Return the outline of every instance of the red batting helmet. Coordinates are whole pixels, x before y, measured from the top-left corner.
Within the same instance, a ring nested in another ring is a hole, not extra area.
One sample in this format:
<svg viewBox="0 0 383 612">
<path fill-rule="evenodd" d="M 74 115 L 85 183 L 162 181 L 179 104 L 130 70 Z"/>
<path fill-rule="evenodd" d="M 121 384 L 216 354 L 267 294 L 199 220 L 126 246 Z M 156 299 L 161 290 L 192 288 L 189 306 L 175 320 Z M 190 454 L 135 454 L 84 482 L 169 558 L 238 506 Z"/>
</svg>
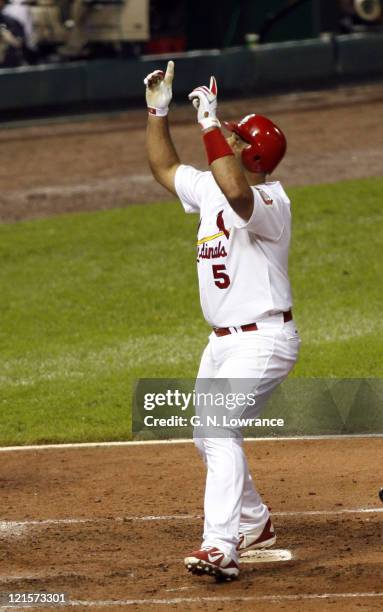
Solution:
<svg viewBox="0 0 383 612">
<path fill-rule="evenodd" d="M 242 162 L 246 169 L 252 172 L 261 173 L 271 173 L 282 159 L 285 153 L 287 144 L 285 136 L 281 130 L 270 120 L 262 115 L 250 114 L 245 117 L 238 123 L 223 122 L 227 129 L 239 135 L 249 146 L 245 147 L 242 152 Z"/>
</svg>

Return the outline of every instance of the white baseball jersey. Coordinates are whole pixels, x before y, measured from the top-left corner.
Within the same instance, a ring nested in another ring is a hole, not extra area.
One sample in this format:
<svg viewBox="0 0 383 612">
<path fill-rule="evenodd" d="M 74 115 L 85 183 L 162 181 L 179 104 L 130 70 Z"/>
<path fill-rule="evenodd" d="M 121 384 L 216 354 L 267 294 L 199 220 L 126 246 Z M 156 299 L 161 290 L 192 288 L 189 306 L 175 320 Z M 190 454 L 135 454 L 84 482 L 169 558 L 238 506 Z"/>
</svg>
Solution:
<svg viewBox="0 0 383 612">
<path fill-rule="evenodd" d="M 291 291 L 288 276 L 288 257 L 291 229 L 290 202 L 280 182 L 269 182 L 252 187 L 254 195 L 254 209 L 250 220 L 246 222 L 236 214 L 215 181 L 212 172 L 201 172 L 190 166 L 180 165 L 175 174 L 175 189 L 186 213 L 200 213 L 197 246 L 197 256 L 200 299 L 204 317 L 209 324 L 216 327 L 238 326 L 254 322 L 269 314 L 289 310 L 292 305 Z"/>
</svg>

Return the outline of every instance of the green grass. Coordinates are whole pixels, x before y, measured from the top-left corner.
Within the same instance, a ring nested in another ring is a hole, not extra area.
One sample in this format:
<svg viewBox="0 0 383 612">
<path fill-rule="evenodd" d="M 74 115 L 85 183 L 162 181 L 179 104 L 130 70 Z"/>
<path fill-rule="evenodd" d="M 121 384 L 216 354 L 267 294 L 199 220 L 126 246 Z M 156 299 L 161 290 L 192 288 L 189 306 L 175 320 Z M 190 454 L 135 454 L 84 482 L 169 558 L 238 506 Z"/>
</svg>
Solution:
<svg viewBox="0 0 383 612">
<path fill-rule="evenodd" d="M 76 214 L 0 227 L 1 349 L 0 394 L 0 444 L 130 438 L 130 409 L 133 380 L 140 377 L 194 377 L 209 330 L 200 313 L 195 267 L 195 236 L 198 220 L 195 215 L 184 215 L 179 204 L 172 202 L 85 214 Z M 382 375 L 381 354 L 379 337 L 382 330 L 381 301 L 382 179 L 369 179 L 288 190 L 293 202 L 294 228 L 290 268 L 295 303 L 294 312 L 303 341 L 301 357 L 293 375 L 300 377 L 378 377 Z"/>
</svg>

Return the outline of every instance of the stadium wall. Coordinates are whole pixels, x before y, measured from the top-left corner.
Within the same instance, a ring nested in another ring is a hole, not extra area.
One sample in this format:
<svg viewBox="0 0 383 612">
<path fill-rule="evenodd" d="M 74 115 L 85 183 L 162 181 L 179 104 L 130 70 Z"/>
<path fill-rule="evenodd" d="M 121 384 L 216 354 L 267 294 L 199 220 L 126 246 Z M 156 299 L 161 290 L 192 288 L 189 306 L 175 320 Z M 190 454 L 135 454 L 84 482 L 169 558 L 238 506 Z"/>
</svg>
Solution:
<svg viewBox="0 0 383 612">
<path fill-rule="evenodd" d="M 383 77 L 383 35 L 369 33 L 268 44 L 251 49 L 241 47 L 224 50 L 196 51 L 173 55 L 177 71 L 174 89 L 175 99 L 183 99 L 194 83 L 208 81 L 211 74 L 216 74 L 222 95 L 247 95 L 329 85 L 352 80 L 362 80 Z M 142 82 L 146 74 L 159 66 L 165 66 L 168 56 L 144 56 L 138 60 L 115 59 L 73 62 L 65 64 L 32 66 L 0 70 L 0 110 L 2 119 L 9 118 L 10 114 L 27 117 L 35 112 L 70 111 L 74 109 L 91 110 L 96 108 L 122 106 L 142 100 L 143 90 Z"/>
</svg>

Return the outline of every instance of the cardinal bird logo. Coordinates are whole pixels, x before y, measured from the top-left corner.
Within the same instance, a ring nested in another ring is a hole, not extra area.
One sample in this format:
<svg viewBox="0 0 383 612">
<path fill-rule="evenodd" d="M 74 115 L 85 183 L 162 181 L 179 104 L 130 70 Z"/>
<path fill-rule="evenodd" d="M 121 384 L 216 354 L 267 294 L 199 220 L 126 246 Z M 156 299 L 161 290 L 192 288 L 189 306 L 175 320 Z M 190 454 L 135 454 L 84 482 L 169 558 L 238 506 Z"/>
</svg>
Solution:
<svg viewBox="0 0 383 612">
<path fill-rule="evenodd" d="M 272 197 L 271 199 L 261 188 L 256 187 L 257 190 L 260 194 L 264 203 L 267 205 L 272 205 L 273 203 Z"/>
<path fill-rule="evenodd" d="M 226 229 L 223 217 L 223 210 L 221 210 L 218 214 L 216 223 L 219 230 L 224 234 L 227 239 L 229 239 L 230 234 L 229 230 Z"/>
</svg>

